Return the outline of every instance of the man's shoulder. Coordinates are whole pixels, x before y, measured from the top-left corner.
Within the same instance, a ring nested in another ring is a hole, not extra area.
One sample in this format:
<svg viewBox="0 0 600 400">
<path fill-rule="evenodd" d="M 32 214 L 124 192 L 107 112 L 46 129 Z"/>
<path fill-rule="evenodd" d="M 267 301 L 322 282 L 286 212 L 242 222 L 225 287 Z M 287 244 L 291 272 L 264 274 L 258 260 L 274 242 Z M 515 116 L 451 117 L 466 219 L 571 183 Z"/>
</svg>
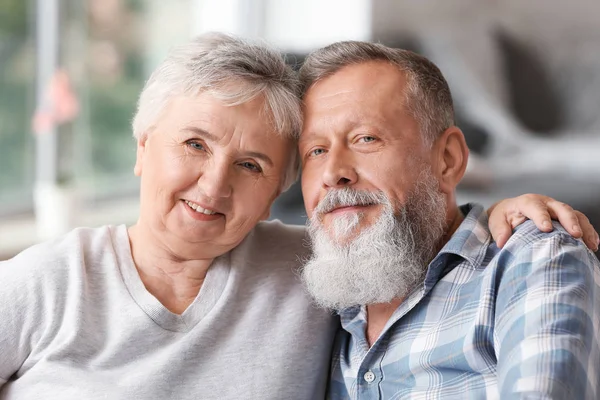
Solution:
<svg viewBox="0 0 600 400">
<path fill-rule="evenodd" d="M 546 270 L 552 275 L 556 274 L 561 275 L 569 267 L 573 267 L 578 275 L 590 275 L 597 277 L 600 264 L 596 257 L 581 240 L 573 237 L 557 222 L 553 222 L 554 229 L 550 232 L 540 231 L 533 222 L 528 220 L 516 228 L 513 234 L 503 248 L 498 250 L 494 258 L 498 267 L 505 269 L 514 267 L 524 273 L 532 268 Z"/>
<path fill-rule="evenodd" d="M 575 238 L 571 235 L 557 222 L 553 222 L 553 230 L 549 232 L 544 232 L 538 229 L 533 221 L 528 220 L 515 228 L 512 235 L 507 242 L 503 250 L 508 251 L 515 252 L 522 248 L 530 248 L 544 244 L 552 246 L 557 250 L 565 246 L 572 246 L 584 252 L 588 250 L 582 240 Z"/>
</svg>

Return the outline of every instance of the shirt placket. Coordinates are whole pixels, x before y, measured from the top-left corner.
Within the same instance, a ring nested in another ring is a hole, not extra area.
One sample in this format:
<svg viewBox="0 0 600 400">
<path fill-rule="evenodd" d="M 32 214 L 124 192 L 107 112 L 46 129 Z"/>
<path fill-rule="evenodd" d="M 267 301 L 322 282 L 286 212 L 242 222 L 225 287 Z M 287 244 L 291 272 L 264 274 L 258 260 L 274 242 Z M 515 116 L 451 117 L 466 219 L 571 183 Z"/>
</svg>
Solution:
<svg viewBox="0 0 600 400">
<path fill-rule="evenodd" d="M 428 288 L 424 287 L 414 292 L 396 311 L 392 316 L 382 331 L 381 336 L 370 349 L 365 349 L 366 353 L 360 364 L 356 378 L 356 400 L 384 400 L 384 395 L 379 388 L 383 378 L 382 362 L 388 346 L 390 335 L 394 332 L 393 327 L 401 318 L 416 306 L 425 294 Z M 358 342 L 362 345 L 366 346 L 366 338 L 364 334 L 366 327 L 366 320 L 363 320 L 360 329 L 355 328 L 350 332 Z"/>
<path fill-rule="evenodd" d="M 383 372 L 381 368 L 382 362 L 383 352 L 378 349 L 386 347 L 384 343 L 378 343 L 375 348 L 371 348 L 368 355 L 364 359 L 359 368 L 357 378 L 357 400 L 381 400 L 380 385 L 383 376 Z"/>
</svg>

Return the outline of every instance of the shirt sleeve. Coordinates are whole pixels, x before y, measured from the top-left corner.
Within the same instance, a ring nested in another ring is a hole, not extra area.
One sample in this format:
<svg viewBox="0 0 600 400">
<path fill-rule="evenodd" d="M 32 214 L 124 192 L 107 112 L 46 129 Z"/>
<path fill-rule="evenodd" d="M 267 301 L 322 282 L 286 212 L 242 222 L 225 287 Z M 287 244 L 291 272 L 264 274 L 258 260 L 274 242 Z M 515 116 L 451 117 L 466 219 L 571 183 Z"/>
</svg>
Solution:
<svg viewBox="0 0 600 400">
<path fill-rule="evenodd" d="M 526 398 L 563 399 L 597 399 L 600 370 L 600 353 L 598 340 L 600 296 L 599 284 L 600 280 L 598 260 L 582 244 L 564 233 L 556 231 L 538 240 L 522 241 L 504 254 L 503 267 L 498 287 L 495 320 L 495 342 L 498 361 L 497 367 L 498 387 L 501 399 Z"/>
</svg>

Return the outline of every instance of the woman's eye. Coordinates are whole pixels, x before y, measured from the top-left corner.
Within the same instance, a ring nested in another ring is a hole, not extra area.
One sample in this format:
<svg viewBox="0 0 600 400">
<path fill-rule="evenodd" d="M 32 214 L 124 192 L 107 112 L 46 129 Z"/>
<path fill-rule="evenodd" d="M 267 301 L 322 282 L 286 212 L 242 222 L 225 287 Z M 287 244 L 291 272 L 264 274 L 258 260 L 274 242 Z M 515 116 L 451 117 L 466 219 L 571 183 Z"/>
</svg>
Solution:
<svg viewBox="0 0 600 400">
<path fill-rule="evenodd" d="M 260 167 L 257 165 L 251 162 L 244 162 L 240 164 L 242 167 L 247 169 L 253 172 L 260 172 L 262 171 Z"/>
<path fill-rule="evenodd" d="M 205 148 L 203 144 L 199 142 L 193 141 L 189 141 L 187 145 L 196 150 L 205 150 Z"/>
</svg>

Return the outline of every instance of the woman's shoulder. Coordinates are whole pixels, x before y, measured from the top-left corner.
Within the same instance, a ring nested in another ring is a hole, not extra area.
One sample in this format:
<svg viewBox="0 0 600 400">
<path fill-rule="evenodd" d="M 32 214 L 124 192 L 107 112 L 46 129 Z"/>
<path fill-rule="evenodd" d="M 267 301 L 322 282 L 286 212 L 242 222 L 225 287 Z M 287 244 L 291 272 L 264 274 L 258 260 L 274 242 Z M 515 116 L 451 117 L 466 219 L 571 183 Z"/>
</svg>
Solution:
<svg viewBox="0 0 600 400">
<path fill-rule="evenodd" d="M 243 242 L 238 247 L 237 252 L 244 253 L 245 257 L 258 261 L 268 261 L 279 262 L 288 261 L 297 263 L 300 257 L 307 255 L 310 250 L 304 226 L 285 224 L 277 220 L 273 221 L 265 221 L 258 223 L 256 227 L 252 230 Z"/>
<path fill-rule="evenodd" d="M 101 255 L 102 253 L 115 248 L 115 243 L 120 235 L 127 233 L 125 225 L 117 226 L 106 226 L 95 228 L 77 228 L 57 238 L 39 243 L 24 250 L 11 259 L 0 262 L 0 273 L 24 273 L 28 274 L 35 273 L 35 276 L 52 274 L 64 271 L 74 264 L 83 265 L 86 261 Z"/>
<path fill-rule="evenodd" d="M 305 248 L 308 244 L 305 226 L 285 224 L 278 220 L 271 221 L 263 221 L 258 224 L 253 231 L 254 239 L 262 243 L 270 245 L 275 245 L 287 248 Z"/>
<path fill-rule="evenodd" d="M 8 321 L 4 324 L 0 324 L 0 337 L 7 340 L 0 340 L 0 353 L 8 354 L 4 372 L 0 367 L 0 375 L 9 376 L 18 369 L 40 343 L 45 343 L 56 335 L 69 315 L 75 315 L 79 322 L 80 302 L 87 301 L 94 305 L 95 293 L 103 293 L 99 290 L 93 290 L 93 285 L 101 285 L 102 277 L 109 274 L 99 272 L 111 267 L 109 259 L 115 260 L 114 241 L 120 234 L 127 234 L 126 226 L 118 227 L 105 226 L 98 228 L 78 228 L 60 237 L 31 246 L 9 260 L 0 262 L 0 321 Z"/>
</svg>

